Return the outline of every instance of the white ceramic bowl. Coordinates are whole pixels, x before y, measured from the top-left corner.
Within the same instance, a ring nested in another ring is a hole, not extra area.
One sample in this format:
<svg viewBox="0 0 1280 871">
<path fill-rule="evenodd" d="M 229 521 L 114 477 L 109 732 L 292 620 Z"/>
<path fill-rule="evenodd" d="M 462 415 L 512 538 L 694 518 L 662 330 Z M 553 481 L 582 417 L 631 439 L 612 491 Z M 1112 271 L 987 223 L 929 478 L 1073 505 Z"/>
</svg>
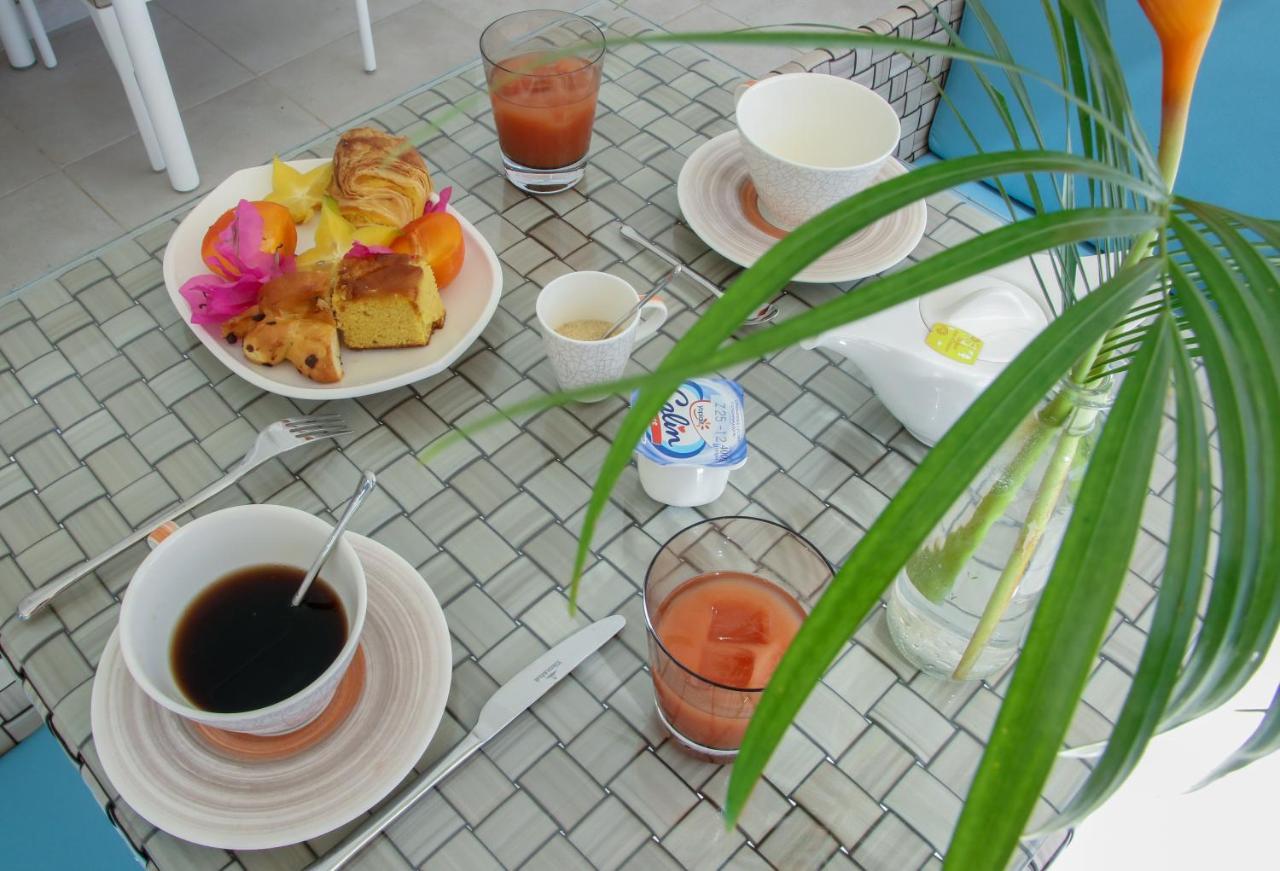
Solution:
<svg viewBox="0 0 1280 871">
<path fill-rule="evenodd" d="M 367 608 L 366 578 L 357 554 L 345 539 L 339 541 L 320 575 L 342 600 L 348 621 L 347 640 L 334 662 L 312 683 L 290 697 L 265 708 L 237 713 L 214 713 L 194 707 L 178 686 L 170 664 L 173 633 L 184 611 L 202 591 L 231 572 L 257 565 L 277 563 L 307 568 L 333 529 L 325 521 L 297 509 L 271 505 L 246 505 L 213 512 L 182 527 L 162 541 L 140 565 L 130 583 L 122 605 L 119 628 L 121 652 L 131 676 L 153 701 L 182 717 L 219 729 L 261 735 L 284 734 L 306 725 L 326 707 L 355 653 Z"/>
<path fill-rule="evenodd" d="M 759 205 L 765 220 L 784 229 L 793 229 L 826 209 L 871 185 L 899 142 L 902 124 L 892 106 L 875 92 L 856 82 L 829 74 L 793 73 L 767 77 L 747 87 L 736 104 L 736 118 L 744 158 L 759 197 Z"/>
</svg>

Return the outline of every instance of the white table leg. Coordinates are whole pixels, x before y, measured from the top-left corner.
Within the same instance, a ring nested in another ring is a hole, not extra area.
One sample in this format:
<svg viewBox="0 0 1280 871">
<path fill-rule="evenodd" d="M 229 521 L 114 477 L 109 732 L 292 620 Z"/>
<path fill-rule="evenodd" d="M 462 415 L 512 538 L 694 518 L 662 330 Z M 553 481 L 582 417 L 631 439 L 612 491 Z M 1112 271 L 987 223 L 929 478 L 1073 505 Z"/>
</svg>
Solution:
<svg viewBox="0 0 1280 871">
<path fill-rule="evenodd" d="M 46 68 L 56 68 L 57 60 L 37 9 L 34 0 L 18 0 L 26 20 L 28 29 L 40 55 L 41 60 Z"/>
<path fill-rule="evenodd" d="M 355 0 L 358 23 L 358 30 L 362 48 L 364 71 L 371 73 L 376 71 L 376 57 L 371 27 L 371 23 L 367 0 Z"/>
<path fill-rule="evenodd" d="M 26 30 L 12 2 L 0 2 L 0 42 L 3 46 L 9 63 L 13 68 L 22 69 L 32 66 L 36 61 Z"/>
<path fill-rule="evenodd" d="M 145 0 L 114 0 L 113 6 L 132 65 L 168 171 L 170 181 L 175 190 L 183 192 L 192 190 L 199 186 L 199 175 L 149 14 Z"/>
<path fill-rule="evenodd" d="M 90 15 L 102 39 L 109 56 L 118 73 L 152 169 L 158 172 L 165 169 L 165 161 L 133 68 L 115 13 L 110 7 L 101 10 L 86 1 Z"/>
</svg>

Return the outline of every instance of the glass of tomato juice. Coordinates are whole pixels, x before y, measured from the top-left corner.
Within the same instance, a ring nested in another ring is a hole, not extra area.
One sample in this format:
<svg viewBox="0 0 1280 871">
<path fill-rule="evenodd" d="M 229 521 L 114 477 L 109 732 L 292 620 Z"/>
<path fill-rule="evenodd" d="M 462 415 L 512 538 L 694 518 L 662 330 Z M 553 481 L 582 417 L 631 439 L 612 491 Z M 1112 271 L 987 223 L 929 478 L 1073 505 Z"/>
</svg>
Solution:
<svg viewBox="0 0 1280 871">
<path fill-rule="evenodd" d="M 684 749 L 705 760 L 722 762 L 734 759 L 763 690 L 807 614 L 807 606 L 832 578 L 832 567 L 821 553 L 802 536 L 773 521 L 751 517 L 721 517 L 700 521 L 675 534 L 659 551 L 650 565 L 644 585 L 644 606 L 657 711 L 664 726 Z"/>
<path fill-rule="evenodd" d="M 534 10 L 508 14 L 489 25 L 481 35 L 480 45 L 499 143 L 507 178 L 520 189 L 536 195 L 565 191 L 582 179 L 591 139 L 605 46 L 604 35 L 596 24 L 580 16 L 553 10 Z"/>
</svg>

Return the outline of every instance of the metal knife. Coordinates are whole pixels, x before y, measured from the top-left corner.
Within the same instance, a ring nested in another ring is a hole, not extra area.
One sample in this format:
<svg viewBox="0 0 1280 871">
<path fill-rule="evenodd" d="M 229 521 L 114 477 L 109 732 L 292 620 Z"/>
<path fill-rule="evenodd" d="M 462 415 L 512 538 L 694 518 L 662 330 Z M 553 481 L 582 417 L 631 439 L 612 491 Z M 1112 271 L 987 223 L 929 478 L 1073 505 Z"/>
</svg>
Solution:
<svg viewBox="0 0 1280 871">
<path fill-rule="evenodd" d="M 345 865 L 437 783 L 446 777 L 581 663 L 602 646 L 625 626 L 625 617 L 613 614 L 578 631 L 536 659 L 496 691 L 481 710 L 476 725 L 461 743 L 431 770 L 407 787 L 389 804 L 356 829 L 336 847 L 309 867 L 309 871 L 335 871 Z"/>
</svg>

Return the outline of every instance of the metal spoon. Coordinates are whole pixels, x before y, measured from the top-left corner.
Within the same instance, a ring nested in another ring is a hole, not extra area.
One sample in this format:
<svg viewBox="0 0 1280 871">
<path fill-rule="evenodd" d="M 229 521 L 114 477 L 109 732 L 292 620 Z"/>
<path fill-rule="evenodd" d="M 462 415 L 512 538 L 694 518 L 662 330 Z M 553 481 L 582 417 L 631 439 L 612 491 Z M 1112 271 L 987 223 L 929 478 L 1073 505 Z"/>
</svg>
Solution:
<svg viewBox="0 0 1280 871">
<path fill-rule="evenodd" d="M 635 314 L 641 310 L 643 306 L 669 285 L 672 280 L 683 272 L 683 266 L 678 264 L 668 273 L 650 290 L 644 295 L 621 317 L 605 332 L 601 339 L 608 339 L 618 330 L 628 323 Z"/>
<path fill-rule="evenodd" d="M 300 604 L 349 522 L 363 502 L 376 485 L 376 475 L 371 471 L 365 471 L 343 514 L 306 574 L 300 586 L 291 601 L 291 605 L 295 607 Z"/>
<path fill-rule="evenodd" d="M 624 224 L 620 226 L 620 235 L 631 240 L 673 266 L 683 266 L 683 272 L 715 296 L 722 297 L 724 292 L 713 282 L 685 265 L 674 255 L 642 236 L 631 226 Z M 773 321 L 778 317 L 779 311 L 776 305 L 769 303 L 759 308 L 751 317 L 743 321 L 743 326 L 759 326 Z"/>
</svg>

